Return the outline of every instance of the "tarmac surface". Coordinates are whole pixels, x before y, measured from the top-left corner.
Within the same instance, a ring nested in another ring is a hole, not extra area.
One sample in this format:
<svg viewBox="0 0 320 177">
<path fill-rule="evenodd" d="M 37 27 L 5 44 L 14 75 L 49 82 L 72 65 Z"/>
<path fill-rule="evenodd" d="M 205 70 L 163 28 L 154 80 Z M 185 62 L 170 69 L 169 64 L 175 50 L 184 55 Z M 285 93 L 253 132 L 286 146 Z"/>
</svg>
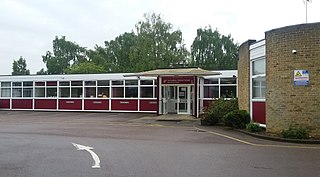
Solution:
<svg viewBox="0 0 320 177">
<path fill-rule="evenodd" d="M 83 176 L 132 177 L 225 177 L 239 176 L 248 177 L 263 177 L 278 176 L 282 177 L 319 176 L 320 172 L 320 145 L 295 144 L 270 141 L 256 138 L 231 130 L 220 127 L 205 127 L 199 126 L 199 121 L 194 119 L 172 120 L 156 120 L 160 118 L 152 114 L 128 113 L 94 113 L 72 112 L 44 112 L 22 111 L 0 111 L 0 177 L 30 177 L 54 177 L 58 176 L 79 177 Z M 92 168 L 97 161 L 89 151 L 97 155 L 100 162 L 100 168 Z M 73 143 L 94 148 L 77 150 Z"/>
</svg>

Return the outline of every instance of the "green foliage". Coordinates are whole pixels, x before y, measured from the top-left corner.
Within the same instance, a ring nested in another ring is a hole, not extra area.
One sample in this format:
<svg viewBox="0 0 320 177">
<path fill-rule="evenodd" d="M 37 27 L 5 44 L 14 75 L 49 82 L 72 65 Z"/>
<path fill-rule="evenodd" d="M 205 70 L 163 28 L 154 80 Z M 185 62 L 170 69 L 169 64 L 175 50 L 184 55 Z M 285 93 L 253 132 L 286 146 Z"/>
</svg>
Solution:
<svg viewBox="0 0 320 177">
<path fill-rule="evenodd" d="M 245 110 L 234 110 L 228 113 L 224 116 L 223 122 L 225 126 L 229 126 L 229 127 L 242 129 L 246 127 L 246 123 L 247 125 L 250 121 L 250 117 L 249 113 Z"/>
<path fill-rule="evenodd" d="M 197 30 L 197 35 L 192 44 L 191 49 L 191 55 L 192 59 L 191 62 L 191 66 L 202 67 L 200 68 L 211 70 L 216 70 L 237 69 L 237 55 L 239 46 L 233 42 L 233 40 L 230 35 L 227 36 L 221 35 L 217 29 L 213 31 L 209 25 L 209 28 L 201 28 Z"/>
<path fill-rule="evenodd" d="M 91 74 L 104 73 L 105 71 L 103 67 L 102 66 L 98 66 L 93 63 L 88 62 L 84 62 L 84 63 L 75 64 L 65 70 L 66 74 Z"/>
<path fill-rule="evenodd" d="M 163 21 L 159 15 L 153 14 L 144 14 L 144 20 L 137 23 L 136 26 L 136 35 L 137 35 L 135 44 L 132 47 L 130 51 L 130 63 L 134 63 L 132 69 L 136 72 L 150 70 L 158 68 L 166 68 L 182 66 L 186 66 L 188 53 L 182 38 L 182 33 L 179 29 L 174 31 L 172 25 Z"/>
<path fill-rule="evenodd" d="M 12 75 L 30 75 L 30 71 L 27 68 L 26 60 L 21 56 L 18 60 L 14 60 L 13 63 L 12 68 L 13 72 L 12 70 Z"/>
<path fill-rule="evenodd" d="M 222 123 L 223 121 L 224 116 L 228 113 L 234 110 L 238 110 L 238 101 L 237 99 L 233 99 L 227 100 L 223 98 L 219 98 L 221 99 L 214 100 L 205 111 L 201 119 L 201 123 L 204 125 L 214 125 L 218 123 Z"/>
<path fill-rule="evenodd" d="M 48 74 L 46 70 L 43 68 L 35 74 L 40 75 L 47 75 Z"/>
<path fill-rule="evenodd" d="M 262 130 L 262 128 L 257 124 L 253 122 L 251 122 L 246 125 L 246 130 L 249 132 L 261 132 Z"/>
<path fill-rule="evenodd" d="M 307 130 L 305 128 L 294 126 L 290 126 L 289 129 L 285 130 L 284 129 L 281 133 L 281 135 L 283 138 L 298 139 L 308 139 L 308 135 L 309 137 Z"/>
<path fill-rule="evenodd" d="M 87 61 L 86 50 L 85 48 L 79 46 L 79 45 L 72 42 L 66 40 L 65 36 L 63 36 L 59 39 L 57 35 L 53 41 L 53 53 L 49 52 L 48 50 L 44 56 L 42 56 L 43 60 L 43 61 L 46 65 L 48 74 L 64 74 L 66 69 L 72 65 L 72 64 L 76 64 Z"/>
</svg>

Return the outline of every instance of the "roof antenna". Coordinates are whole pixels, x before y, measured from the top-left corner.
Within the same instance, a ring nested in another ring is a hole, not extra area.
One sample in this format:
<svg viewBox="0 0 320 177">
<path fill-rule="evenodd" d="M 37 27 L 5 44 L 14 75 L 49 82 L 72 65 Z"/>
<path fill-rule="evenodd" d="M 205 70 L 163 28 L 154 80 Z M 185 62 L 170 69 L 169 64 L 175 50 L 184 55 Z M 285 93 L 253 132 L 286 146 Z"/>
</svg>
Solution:
<svg viewBox="0 0 320 177">
<path fill-rule="evenodd" d="M 311 3 L 313 1 L 309 0 L 304 0 L 305 6 L 306 6 L 306 23 L 308 23 L 308 18 L 307 17 L 308 13 L 307 12 L 308 12 L 308 8 L 307 7 L 308 7 L 308 3 Z"/>
</svg>

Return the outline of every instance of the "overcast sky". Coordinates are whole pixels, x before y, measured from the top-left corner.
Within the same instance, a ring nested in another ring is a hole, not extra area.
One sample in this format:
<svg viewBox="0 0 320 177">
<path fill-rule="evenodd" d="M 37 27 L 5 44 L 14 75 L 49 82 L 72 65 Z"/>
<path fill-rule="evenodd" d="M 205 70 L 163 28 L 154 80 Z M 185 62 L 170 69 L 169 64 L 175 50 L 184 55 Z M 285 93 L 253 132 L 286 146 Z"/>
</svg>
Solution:
<svg viewBox="0 0 320 177">
<path fill-rule="evenodd" d="M 196 35 L 196 29 L 210 25 L 213 29 L 217 28 L 222 34 L 226 35 L 230 34 L 239 45 L 249 39 L 254 39 L 259 40 L 264 38 L 264 32 L 276 28 L 296 24 L 305 23 L 306 19 L 306 9 L 303 0 L 0 0 L 0 74 L 11 74 L 12 70 L 12 62 L 22 56 L 27 60 L 27 66 L 33 74 L 45 66 L 42 61 L 41 55 L 44 55 L 47 50 L 52 51 L 52 41 L 55 36 L 66 36 L 67 40 L 75 42 L 81 46 L 89 48 L 93 48 L 95 44 L 99 45 L 103 45 L 104 41 L 108 41 L 125 32 L 130 32 L 138 21 L 143 20 L 143 13 L 153 12 L 160 14 L 165 21 L 173 24 L 174 29 L 180 29 L 188 49 Z M 308 6 L 308 22 L 320 22 L 320 1 L 314 0 Z"/>
</svg>

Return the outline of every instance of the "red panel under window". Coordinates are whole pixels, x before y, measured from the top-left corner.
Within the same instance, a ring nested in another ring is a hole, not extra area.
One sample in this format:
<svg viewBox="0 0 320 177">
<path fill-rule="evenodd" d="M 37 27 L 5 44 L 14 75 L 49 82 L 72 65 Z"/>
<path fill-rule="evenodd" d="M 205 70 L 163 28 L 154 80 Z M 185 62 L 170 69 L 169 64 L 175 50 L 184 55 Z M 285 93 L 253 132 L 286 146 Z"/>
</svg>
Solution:
<svg viewBox="0 0 320 177">
<path fill-rule="evenodd" d="M 259 123 L 264 124 L 266 123 L 266 115 L 265 106 L 265 102 L 253 102 L 252 105 L 253 109 L 252 107 L 252 114 L 253 114 L 252 116 L 254 121 Z"/>
<path fill-rule="evenodd" d="M 0 102 L 0 108 L 4 108 L 9 109 L 10 107 L 10 100 L 8 99 L 1 99 Z"/>
<path fill-rule="evenodd" d="M 157 111 L 158 107 L 157 100 L 140 100 L 140 111 Z"/>
<path fill-rule="evenodd" d="M 32 100 L 33 99 L 13 99 L 12 102 L 12 109 L 31 109 L 33 108 L 32 103 L 33 105 Z"/>
<path fill-rule="evenodd" d="M 35 99 L 35 109 L 56 109 L 57 105 L 57 100 L 55 99 Z"/>
<path fill-rule="evenodd" d="M 82 100 L 70 99 L 61 99 L 63 100 L 59 100 L 59 109 L 66 110 L 81 110 L 82 108 Z"/>
<path fill-rule="evenodd" d="M 137 111 L 138 109 L 138 100 L 131 100 L 125 99 L 123 100 L 112 100 L 111 103 L 111 108 L 112 110 L 116 110 L 133 111 Z"/>
<path fill-rule="evenodd" d="M 96 99 L 92 100 L 91 99 L 89 100 L 85 100 L 84 105 L 84 109 L 87 110 L 109 110 L 109 100 Z"/>
</svg>

